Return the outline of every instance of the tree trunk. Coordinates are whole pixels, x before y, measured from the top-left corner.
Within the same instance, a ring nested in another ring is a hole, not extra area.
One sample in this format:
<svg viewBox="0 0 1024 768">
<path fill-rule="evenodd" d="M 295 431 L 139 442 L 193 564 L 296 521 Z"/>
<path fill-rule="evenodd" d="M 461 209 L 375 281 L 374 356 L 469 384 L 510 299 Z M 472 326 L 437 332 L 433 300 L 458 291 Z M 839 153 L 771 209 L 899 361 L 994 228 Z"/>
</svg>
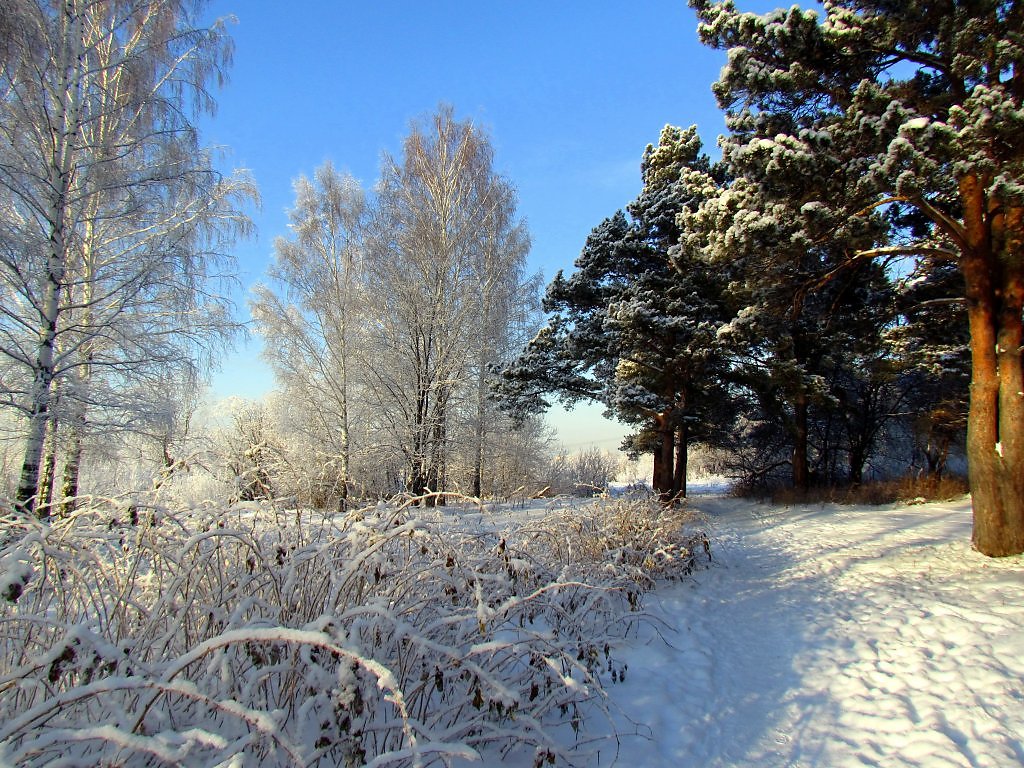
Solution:
<svg viewBox="0 0 1024 768">
<path fill-rule="evenodd" d="M 851 454 L 849 471 L 851 484 L 857 486 L 861 485 L 863 481 L 863 459 L 855 458 L 853 453 Z"/>
<path fill-rule="evenodd" d="M 438 399 L 439 406 L 433 429 L 433 441 L 431 468 L 428 473 L 429 489 L 439 495 L 431 497 L 428 501 L 428 506 L 446 506 L 446 500 L 444 493 L 447 489 L 447 408 L 448 396 L 444 392 Z"/>
<path fill-rule="evenodd" d="M 1003 214 L 986 208 L 982 182 L 971 175 L 960 180 L 960 191 L 965 210 L 964 217 L 966 241 L 960 263 L 966 286 L 972 362 L 967 438 L 967 455 L 974 517 L 973 544 L 978 551 L 988 556 L 1006 556 L 1024 553 L 1024 373 L 1022 366 L 1024 275 L 1021 210 L 1012 208 Z"/>
<path fill-rule="evenodd" d="M 39 475 L 47 425 L 50 419 L 50 402 L 55 371 L 55 345 L 58 313 L 65 272 L 63 217 L 64 203 L 63 198 L 53 203 L 51 214 L 57 220 L 51 230 L 46 281 L 44 285 L 40 319 L 42 324 L 35 362 L 35 376 L 31 391 L 31 408 L 23 462 L 17 494 L 17 505 L 20 510 L 30 514 L 37 511 L 43 519 L 49 516 L 49 509 L 37 508 L 36 504 L 39 487 Z"/>
<path fill-rule="evenodd" d="M 925 456 L 928 466 L 928 477 L 935 480 L 940 480 L 944 472 L 947 462 L 951 440 L 948 436 L 944 436 L 938 440 L 937 446 L 934 440 L 929 440 L 924 449 Z"/>
<path fill-rule="evenodd" d="M 347 478 L 347 473 L 344 474 L 339 492 L 339 496 L 337 500 L 337 510 L 339 513 L 343 513 L 348 509 L 349 485 Z"/>
<path fill-rule="evenodd" d="M 674 431 L 669 422 L 668 412 L 659 414 L 655 418 L 655 426 L 657 438 L 657 443 L 654 453 L 654 463 L 652 481 L 653 489 L 663 501 L 671 500 L 674 476 L 673 465 L 673 457 L 675 440 Z"/>
<path fill-rule="evenodd" d="M 77 498 L 79 491 L 79 480 L 83 448 L 82 434 L 78 424 L 72 427 L 67 456 L 65 460 L 61 497 L 61 515 L 66 516 L 74 512 L 77 504 Z"/>
<path fill-rule="evenodd" d="M 850 482 L 854 485 L 860 485 L 863 480 L 863 468 L 866 461 L 866 450 L 860 441 L 855 441 L 851 447 L 849 455 L 849 466 Z"/>
<path fill-rule="evenodd" d="M 28 513 L 36 511 L 40 467 L 47 424 L 50 418 L 50 402 L 55 371 L 55 347 L 58 319 L 67 263 L 67 221 L 68 197 L 73 175 L 77 136 L 80 131 L 82 92 L 82 20 L 73 4 L 65 1 L 63 12 L 59 13 L 61 43 L 58 58 L 59 77 L 56 109 L 50 123 L 51 143 L 48 172 L 50 193 L 46 215 L 49 231 L 46 275 L 40 294 L 38 340 L 29 408 L 30 416 L 16 503 L 19 510 Z M 50 513 L 46 509 L 41 516 L 46 517 Z"/>
<path fill-rule="evenodd" d="M 340 466 L 341 484 L 338 505 L 339 512 L 344 512 L 347 508 L 349 493 L 351 452 L 348 407 L 347 376 L 344 365 L 342 365 L 342 376 L 341 429 L 340 439 L 341 443 L 339 460 Z"/>
<path fill-rule="evenodd" d="M 675 460 L 674 475 L 672 491 L 673 497 L 677 499 L 685 498 L 687 494 L 686 484 L 687 480 L 688 446 L 688 427 L 685 421 L 676 432 Z"/>
<path fill-rule="evenodd" d="M 56 459 L 58 436 L 58 423 L 56 418 L 52 418 L 49 423 L 44 446 L 44 453 L 42 467 L 39 482 L 39 491 L 38 508 L 41 514 L 49 515 L 53 499 L 53 491 L 55 483 Z"/>
<path fill-rule="evenodd" d="M 482 476 L 485 433 L 486 403 L 487 390 L 486 385 L 486 363 L 482 355 L 479 365 L 476 397 L 477 399 L 475 432 L 474 437 L 474 460 L 472 488 L 473 497 L 480 499 L 482 495 Z"/>
<path fill-rule="evenodd" d="M 51 224 L 47 271 L 40 311 L 41 326 L 35 364 L 35 375 L 31 391 L 31 408 L 28 433 L 17 496 L 17 507 L 26 514 L 37 511 L 42 518 L 49 517 L 49 509 L 37 508 L 40 466 L 43 452 L 47 425 L 50 420 L 50 403 L 55 372 L 55 350 L 58 318 L 65 273 L 65 216 L 67 181 L 57 167 L 52 174 L 57 186 L 49 213 Z"/>
<path fill-rule="evenodd" d="M 431 466 L 427 473 L 425 483 L 425 490 L 428 494 L 424 501 L 424 507 L 432 508 L 437 506 L 438 498 L 436 495 L 438 488 L 437 467 L 436 464 Z"/>
<path fill-rule="evenodd" d="M 339 295 L 339 331 L 341 347 L 338 362 L 339 379 L 338 383 L 340 420 L 340 447 L 339 464 L 341 487 L 337 505 L 339 513 L 347 510 L 351 475 L 351 439 L 349 409 L 349 380 L 348 365 L 349 347 L 347 311 L 349 300 L 349 283 L 352 264 L 346 263 L 343 279 L 334 292 Z"/>
<path fill-rule="evenodd" d="M 427 486 L 427 478 L 421 460 L 417 460 L 412 463 L 408 487 L 411 494 L 415 497 L 420 497 L 425 493 Z"/>
<path fill-rule="evenodd" d="M 794 399 L 794 425 L 793 436 L 794 442 L 792 454 L 792 481 L 794 489 L 806 493 L 809 488 L 808 455 L 808 423 L 808 398 L 806 392 L 802 387 Z"/>
<path fill-rule="evenodd" d="M 94 340 L 88 340 L 81 345 L 82 363 L 75 371 L 71 390 L 75 393 L 79 402 L 73 406 L 74 415 L 71 426 L 70 444 L 64 467 L 62 491 L 61 514 L 66 517 L 75 511 L 79 493 L 79 481 L 83 450 L 83 440 L 86 430 L 86 406 L 82 399 L 87 399 L 91 383 L 92 366 L 94 361 Z M 85 277 L 82 287 L 81 303 L 85 308 L 80 319 L 74 313 L 66 315 L 70 325 L 79 322 L 86 328 L 93 326 L 93 315 L 91 307 L 94 297 L 96 231 L 94 225 L 98 207 L 97 197 L 91 200 L 91 215 L 87 217 L 82 241 L 81 268 Z"/>
<path fill-rule="evenodd" d="M 428 420 L 429 397 L 420 379 L 421 373 L 419 354 L 420 349 L 418 343 L 416 347 L 417 355 L 416 364 L 417 388 L 412 437 L 412 443 L 410 459 L 410 474 L 408 484 L 409 490 L 414 497 L 422 497 L 427 490 L 429 479 L 427 475 L 428 463 L 429 429 Z"/>
<path fill-rule="evenodd" d="M 482 453 L 480 450 L 480 446 L 478 446 L 477 454 L 475 458 L 472 494 L 475 498 L 479 499 L 482 495 Z"/>
</svg>

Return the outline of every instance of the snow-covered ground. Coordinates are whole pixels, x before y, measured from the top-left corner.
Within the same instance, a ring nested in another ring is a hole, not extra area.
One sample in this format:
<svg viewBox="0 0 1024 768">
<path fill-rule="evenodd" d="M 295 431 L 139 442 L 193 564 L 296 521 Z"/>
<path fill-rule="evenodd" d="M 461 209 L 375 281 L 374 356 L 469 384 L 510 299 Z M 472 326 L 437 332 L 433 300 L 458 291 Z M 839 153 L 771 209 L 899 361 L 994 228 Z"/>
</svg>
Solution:
<svg viewBox="0 0 1024 768">
<path fill-rule="evenodd" d="M 149 765 L 151 754 L 180 765 L 297 765 L 337 763 L 415 764 L 403 729 L 414 720 L 422 734 L 419 755 L 463 755 L 452 764 L 526 768 L 556 753 L 578 766 L 736 768 L 918 768 L 1024 766 L 1024 557 L 991 560 L 971 551 L 969 502 L 898 507 L 769 506 L 727 497 L 719 480 L 689 486 L 697 521 L 640 500 L 530 500 L 485 506 L 465 500 L 432 510 L 379 505 L 334 521 L 257 504 L 162 513 L 143 526 L 123 522 L 133 508 L 100 505 L 43 528 L 38 520 L 9 519 L 13 537 L 0 561 L 3 618 L 0 765 Z M 652 620 L 637 629 L 634 586 L 670 572 L 680 578 L 646 593 L 643 609 Z M 713 564 L 693 572 L 686 546 L 700 553 L 694 525 L 711 535 Z M 599 671 L 606 690 L 610 724 L 584 682 Z"/>
<path fill-rule="evenodd" d="M 1024 766 L 1024 558 L 988 559 L 970 550 L 970 509 L 968 501 L 905 507 L 772 507 L 714 495 L 690 499 L 710 520 L 716 564 L 689 582 L 660 588 L 648 597 L 648 607 L 667 624 L 660 635 L 648 629 L 621 649 L 629 668 L 626 682 L 608 686 L 622 731 L 638 734 L 621 739 L 617 764 L 637 768 L 648 766 L 774 766 L 792 768 L 990 766 Z"/>
</svg>

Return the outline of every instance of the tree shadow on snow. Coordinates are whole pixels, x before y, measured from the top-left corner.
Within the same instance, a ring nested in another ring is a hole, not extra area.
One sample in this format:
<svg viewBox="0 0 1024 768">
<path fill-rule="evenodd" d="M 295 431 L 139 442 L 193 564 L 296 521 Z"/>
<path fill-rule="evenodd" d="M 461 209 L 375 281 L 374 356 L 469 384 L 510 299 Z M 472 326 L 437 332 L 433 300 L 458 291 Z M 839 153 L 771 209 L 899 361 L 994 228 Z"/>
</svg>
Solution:
<svg viewBox="0 0 1024 768">
<path fill-rule="evenodd" d="M 889 597 L 920 588 L 913 569 L 899 565 L 955 541 L 970 539 L 969 502 L 925 508 L 801 506 L 789 509 L 767 508 L 737 499 L 707 498 L 694 503 L 709 518 L 715 563 L 688 583 L 664 587 L 649 597 L 649 609 L 672 626 L 673 631 L 642 633 L 624 654 L 630 669 L 626 683 L 611 687 L 612 700 L 621 707 L 620 730 L 638 734 L 624 738 L 618 764 L 633 766 L 824 766 L 836 753 L 878 765 L 903 735 L 890 725 L 906 718 L 907 733 L 914 731 L 913 702 L 888 690 L 875 690 L 873 680 L 887 681 L 875 665 L 878 649 L 870 644 L 874 625 L 886 637 L 898 637 L 900 616 L 886 615 Z M 879 730 L 886 732 L 877 738 L 866 735 Z"/>
</svg>

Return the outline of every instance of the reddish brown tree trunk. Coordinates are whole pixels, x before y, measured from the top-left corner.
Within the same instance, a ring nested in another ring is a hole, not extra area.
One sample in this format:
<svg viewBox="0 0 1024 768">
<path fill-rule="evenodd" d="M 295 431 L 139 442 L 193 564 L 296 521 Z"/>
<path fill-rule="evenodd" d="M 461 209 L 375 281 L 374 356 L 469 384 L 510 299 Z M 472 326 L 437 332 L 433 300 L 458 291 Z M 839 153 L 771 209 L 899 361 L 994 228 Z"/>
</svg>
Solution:
<svg viewBox="0 0 1024 768">
<path fill-rule="evenodd" d="M 670 425 L 668 413 L 662 413 L 655 416 L 655 426 L 657 437 L 657 444 L 654 451 L 654 463 L 652 481 L 653 490 L 664 500 L 671 499 L 674 477 L 673 465 L 674 439 L 674 431 Z"/>
<path fill-rule="evenodd" d="M 999 210 L 986 204 L 983 182 L 970 175 L 959 182 L 964 211 L 965 241 L 960 266 L 965 279 L 971 342 L 972 372 L 968 418 L 967 453 L 974 519 L 973 542 L 977 551 L 990 556 L 1004 556 L 1024 553 L 1024 376 L 1022 370 L 1024 287 L 1024 249 L 1021 242 L 1022 220 L 1021 209 Z"/>
</svg>

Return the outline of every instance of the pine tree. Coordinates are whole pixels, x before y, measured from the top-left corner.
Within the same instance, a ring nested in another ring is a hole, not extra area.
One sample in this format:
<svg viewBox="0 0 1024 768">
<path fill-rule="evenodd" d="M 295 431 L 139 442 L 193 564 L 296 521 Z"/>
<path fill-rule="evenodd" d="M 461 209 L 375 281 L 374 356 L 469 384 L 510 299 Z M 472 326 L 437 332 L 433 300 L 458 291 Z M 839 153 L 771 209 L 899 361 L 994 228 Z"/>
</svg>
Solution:
<svg viewBox="0 0 1024 768">
<path fill-rule="evenodd" d="M 968 411 L 968 390 L 971 373 L 970 343 L 966 318 L 963 278 L 955 265 L 945 261 L 934 263 L 925 261 L 904 280 L 897 299 L 902 321 L 888 332 L 897 354 L 907 396 L 907 410 L 911 415 L 909 426 L 916 450 L 923 458 L 928 476 L 936 480 L 942 477 L 952 450 L 963 451 Z"/>
<path fill-rule="evenodd" d="M 863 481 L 865 467 L 875 456 L 883 437 L 902 409 L 908 391 L 886 331 L 895 321 L 895 289 L 882 264 L 861 260 L 822 288 L 823 300 L 818 308 L 823 325 L 821 336 L 826 344 L 820 362 L 819 374 L 827 387 L 811 427 L 818 456 L 818 473 L 822 480 L 834 484 L 847 482 L 856 486 Z"/>
<path fill-rule="evenodd" d="M 855 180 L 846 170 L 844 157 L 834 151 L 826 135 L 814 129 L 799 109 L 766 114 L 740 110 L 729 118 L 730 135 L 722 139 L 723 159 L 732 178 L 729 185 L 680 217 L 683 242 L 733 274 L 729 293 L 735 316 L 719 337 L 732 348 L 739 385 L 749 392 L 748 438 L 765 449 L 747 470 L 750 476 L 767 481 L 782 465 L 790 466 L 792 487 L 806 492 L 815 472 L 825 480 L 833 459 L 827 439 L 812 445 L 812 429 L 838 404 L 830 391 L 829 377 L 839 368 L 843 352 L 850 349 L 848 330 L 856 326 L 877 338 L 874 303 L 884 301 L 881 271 L 850 259 L 850 253 L 879 244 L 885 230 L 880 215 L 856 219 L 831 201 L 842 201 Z"/>
<path fill-rule="evenodd" d="M 678 215 L 683 209 L 698 205 L 719 183 L 693 126 L 684 130 L 667 125 L 656 146 L 648 146 L 642 162 L 643 192 L 624 212 L 618 212 L 592 230 L 569 278 L 559 273 L 547 289 L 543 309 L 552 314 L 546 326 L 505 374 L 504 391 L 525 408 L 546 406 L 545 393 L 554 393 L 568 405 L 584 398 L 601 402 L 616 417 L 639 428 L 629 442 L 631 449 L 654 454 L 653 488 L 666 498 L 685 494 L 685 460 L 688 441 L 711 438 L 726 420 L 719 411 L 710 419 L 711 410 L 726 399 L 722 376 L 726 361 L 717 351 L 716 333 L 723 320 L 721 272 L 709 270 L 698 254 L 679 247 Z"/>
<path fill-rule="evenodd" d="M 784 114 L 798 117 L 803 134 L 758 132 L 758 139 L 780 145 L 805 136 L 843 155 L 842 171 L 857 181 L 841 204 L 856 212 L 909 206 L 930 219 L 945 241 L 937 249 L 934 240 L 893 243 L 858 255 L 925 254 L 956 263 L 964 279 L 973 360 L 967 446 L 974 511 L 974 544 L 982 553 L 997 556 L 1024 552 L 1024 362 L 1024 108 L 1024 47 L 1018 42 L 1024 29 L 1024 10 L 1015 1 L 987 0 L 894 3 L 833 0 L 825 4 L 825 16 L 795 7 L 761 17 L 737 12 L 732 4 L 694 0 L 705 43 L 730 50 L 729 62 L 715 88 L 721 105 L 734 117 L 749 115 L 762 129 Z"/>
</svg>

